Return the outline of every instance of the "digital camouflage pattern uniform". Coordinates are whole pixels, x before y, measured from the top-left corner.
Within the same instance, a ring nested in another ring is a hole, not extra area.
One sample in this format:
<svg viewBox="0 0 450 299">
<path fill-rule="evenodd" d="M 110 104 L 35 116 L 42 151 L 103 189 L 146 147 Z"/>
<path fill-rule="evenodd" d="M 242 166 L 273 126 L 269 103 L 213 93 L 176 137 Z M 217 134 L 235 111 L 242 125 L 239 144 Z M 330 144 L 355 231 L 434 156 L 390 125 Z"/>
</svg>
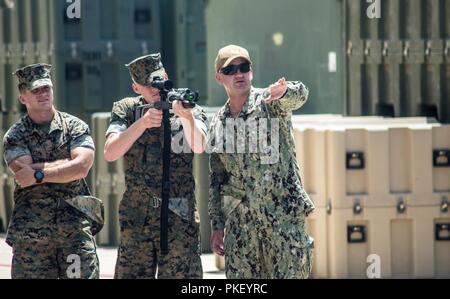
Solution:
<svg viewBox="0 0 450 299">
<path fill-rule="evenodd" d="M 187 151 L 179 152 L 175 143 L 182 144 L 183 135 L 183 128 L 179 118 L 171 114 L 172 150 L 171 155 L 170 176 L 171 186 L 169 203 L 168 244 L 169 253 L 165 256 L 160 254 L 160 231 L 161 199 L 163 164 L 162 157 L 163 135 L 163 125 L 159 128 L 147 129 L 124 156 L 126 189 L 119 207 L 119 216 L 121 231 L 121 238 L 115 272 L 115 278 L 202 278 L 201 253 L 199 237 L 199 224 L 196 218 L 195 184 L 192 172 L 192 166 L 193 154 L 188 145 Z M 132 115 L 135 107 L 146 103 L 143 97 L 139 96 L 122 99 L 114 104 L 111 115 L 110 124 L 106 134 L 123 132 L 134 122 Z M 151 80 L 144 79 L 150 76 L 154 76 L 155 72 L 147 71 L 152 68 L 160 76 L 165 75 L 160 73 L 162 66 L 159 53 L 138 58 L 128 65 L 133 81 L 148 84 Z M 197 106 L 193 109 L 194 117 L 206 133 L 207 128 L 206 115 L 202 109 Z"/>
<path fill-rule="evenodd" d="M 80 259 L 80 278 L 99 278 L 99 263 L 96 251 L 96 244 L 91 232 L 91 221 L 83 214 L 65 203 L 64 199 L 90 194 L 82 179 L 65 184 L 47 183 L 22 188 L 16 184 L 14 192 L 14 208 L 8 229 L 6 241 L 13 249 L 12 278 L 73 278 L 67 275 L 69 268 L 74 262 L 70 255 L 78 255 Z M 94 143 L 90 135 L 88 126 L 81 120 L 66 113 L 56 112 L 54 117 L 48 128 L 44 128 L 36 124 L 26 115 L 13 125 L 4 136 L 4 159 L 9 166 L 12 161 L 22 156 L 30 155 L 35 163 L 50 162 L 71 158 L 69 148 L 84 147 L 94 149 Z M 36 88 L 42 84 L 49 85 L 44 79 L 49 78 L 47 73 L 48 65 L 34 65 L 20 69 L 20 74 L 15 72 L 19 78 L 19 82 L 32 85 Z M 29 80 L 24 80 L 21 75 L 28 76 Z M 76 274 L 69 271 L 70 275 Z M 39 84 L 36 80 L 42 80 Z M 31 76 L 32 71 L 35 75 Z"/>
<path fill-rule="evenodd" d="M 303 188 L 295 155 L 295 147 L 292 131 L 291 117 L 292 111 L 301 107 L 307 100 L 309 90 L 300 82 L 287 82 L 288 89 L 284 97 L 267 104 L 261 100 L 266 97 L 263 89 L 251 88 L 249 99 L 242 108 L 238 118 L 256 124 L 262 119 L 279 119 L 279 159 L 268 163 L 263 161 L 261 153 L 251 153 L 248 149 L 243 153 L 227 153 L 223 150 L 224 146 L 216 139 L 216 133 L 226 127 L 226 118 L 232 118 L 228 101 L 212 120 L 208 134 L 211 174 L 209 211 L 213 230 L 225 229 L 225 238 L 224 242 L 226 274 L 227 278 L 259 278 L 263 279 L 294 278 L 307 278 L 311 272 L 312 262 L 313 239 L 305 232 L 305 219 L 315 206 Z M 249 133 L 257 131 L 259 127 L 250 125 L 245 128 L 246 144 L 249 144 Z M 267 134 L 268 144 L 276 132 L 269 128 Z M 234 125 L 235 136 L 238 128 Z"/>
</svg>

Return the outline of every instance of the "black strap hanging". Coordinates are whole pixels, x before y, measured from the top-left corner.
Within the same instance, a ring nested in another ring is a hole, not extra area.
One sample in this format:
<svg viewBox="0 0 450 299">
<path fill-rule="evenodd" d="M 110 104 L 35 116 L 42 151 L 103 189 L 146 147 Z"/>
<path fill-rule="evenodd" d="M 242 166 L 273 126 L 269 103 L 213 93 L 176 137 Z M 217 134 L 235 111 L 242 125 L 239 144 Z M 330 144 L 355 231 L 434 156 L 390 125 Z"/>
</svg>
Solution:
<svg viewBox="0 0 450 299">
<path fill-rule="evenodd" d="M 162 194 L 161 196 L 162 200 L 161 206 L 160 233 L 160 246 L 161 254 L 164 255 L 168 254 L 168 212 L 169 208 L 170 186 L 170 163 L 171 141 L 171 135 L 170 114 L 168 109 L 163 109 L 163 114 L 164 142 L 163 145 L 163 171 Z"/>
</svg>

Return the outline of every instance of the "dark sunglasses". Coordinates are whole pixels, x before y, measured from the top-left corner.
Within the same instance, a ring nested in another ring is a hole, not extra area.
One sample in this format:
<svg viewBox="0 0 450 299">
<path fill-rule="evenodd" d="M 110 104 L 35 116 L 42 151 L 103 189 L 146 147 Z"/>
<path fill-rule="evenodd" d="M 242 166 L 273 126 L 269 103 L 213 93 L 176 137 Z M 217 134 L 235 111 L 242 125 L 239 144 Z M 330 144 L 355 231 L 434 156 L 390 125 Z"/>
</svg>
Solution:
<svg viewBox="0 0 450 299">
<path fill-rule="evenodd" d="M 220 72 L 227 76 L 236 74 L 238 70 L 242 73 L 246 73 L 250 71 L 250 64 L 248 63 L 241 63 L 243 64 L 235 65 L 230 65 L 221 69 Z"/>
</svg>

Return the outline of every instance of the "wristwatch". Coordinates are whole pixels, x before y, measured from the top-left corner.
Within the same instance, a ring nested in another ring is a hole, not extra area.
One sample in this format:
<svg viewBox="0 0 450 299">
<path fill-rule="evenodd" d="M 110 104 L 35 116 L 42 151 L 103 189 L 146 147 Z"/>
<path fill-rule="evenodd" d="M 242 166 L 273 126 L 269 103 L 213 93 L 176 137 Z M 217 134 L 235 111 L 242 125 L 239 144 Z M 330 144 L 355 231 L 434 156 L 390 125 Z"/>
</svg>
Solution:
<svg viewBox="0 0 450 299">
<path fill-rule="evenodd" d="M 42 182 L 44 178 L 44 171 L 41 169 L 36 169 L 34 173 L 34 178 L 36 179 L 36 183 L 42 183 Z"/>
</svg>

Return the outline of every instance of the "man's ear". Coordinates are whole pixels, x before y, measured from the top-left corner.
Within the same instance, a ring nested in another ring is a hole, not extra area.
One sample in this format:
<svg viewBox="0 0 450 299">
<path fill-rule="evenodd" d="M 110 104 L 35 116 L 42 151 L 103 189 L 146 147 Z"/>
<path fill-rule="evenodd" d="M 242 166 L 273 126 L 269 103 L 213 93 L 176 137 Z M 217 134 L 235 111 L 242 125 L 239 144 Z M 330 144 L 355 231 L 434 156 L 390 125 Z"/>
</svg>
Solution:
<svg viewBox="0 0 450 299">
<path fill-rule="evenodd" d="M 132 88 L 135 93 L 140 94 L 141 94 L 139 88 L 136 83 L 133 82 L 132 84 Z"/>
<path fill-rule="evenodd" d="M 216 71 L 215 78 L 216 82 L 221 85 L 223 84 L 221 74 L 217 72 Z"/>
<path fill-rule="evenodd" d="M 18 99 L 20 103 L 25 105 L 25 99 L 24 101 L 23 95 L 19 95 Z"/>
</svg>

